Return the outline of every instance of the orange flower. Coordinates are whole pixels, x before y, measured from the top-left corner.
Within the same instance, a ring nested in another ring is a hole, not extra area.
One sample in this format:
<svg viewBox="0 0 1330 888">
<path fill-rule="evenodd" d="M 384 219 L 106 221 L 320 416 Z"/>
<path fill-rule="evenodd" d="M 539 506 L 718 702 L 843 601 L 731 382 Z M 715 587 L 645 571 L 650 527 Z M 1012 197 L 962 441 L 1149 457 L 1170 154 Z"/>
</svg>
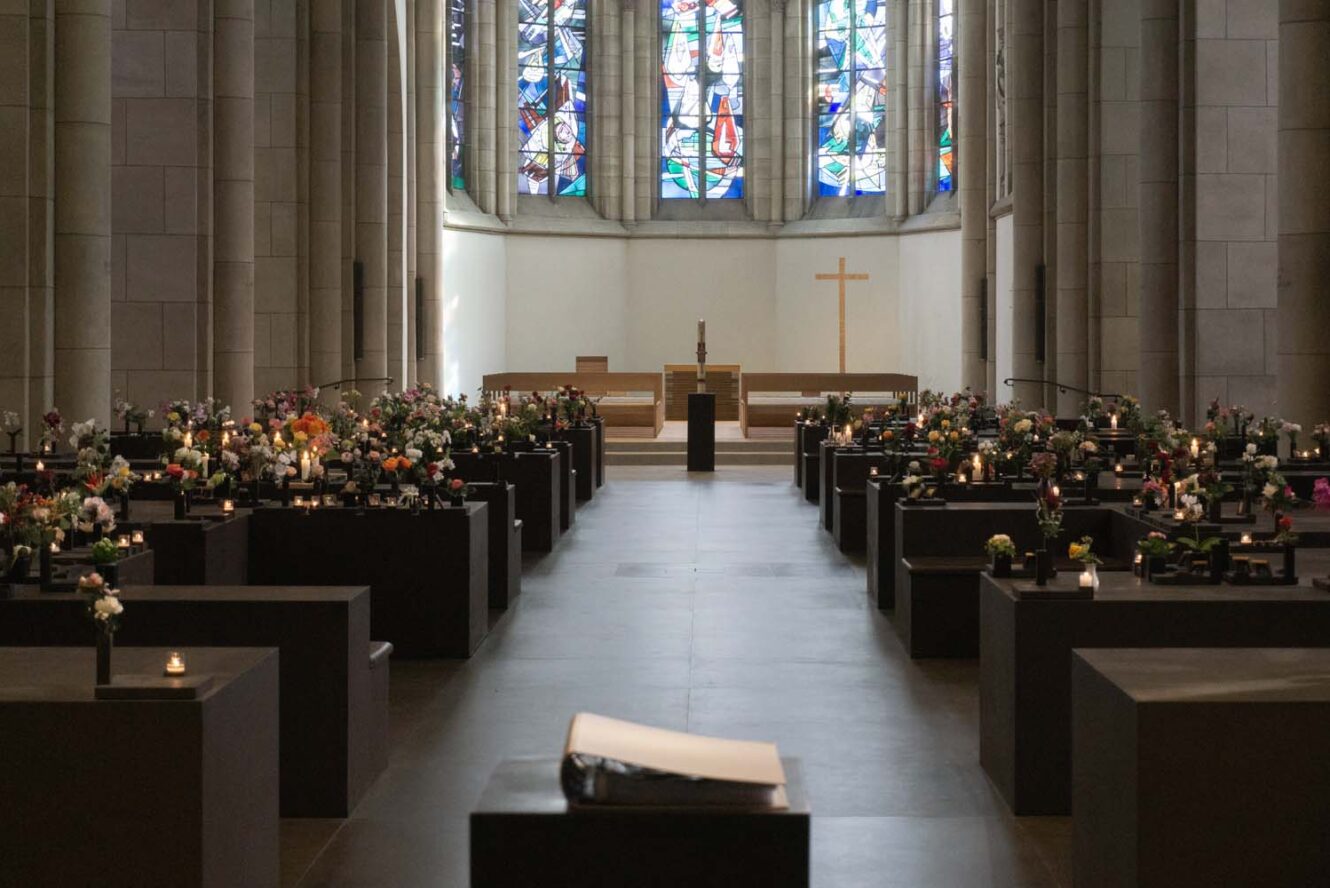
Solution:
<svg viewBox="0 0 1330 888">
<path fill-rule="evenodd" d="M 398 468 L 403 471 L 409 471 L 413 465 L 410 459 L 406 457 L 398 457 Z"/>
<path fill-rule="evenodd" d="M 399 457 L 390 457 L 383 462 L 383 467 L 386 471 L 393 472 L 397 471 L 399 464 Z"/>
<path fill-rule="evenodd" d="M 208 440 L 210 436 L 210 432 L 206 429 L 202 429 L 195 435 L 195 439 L 200 442 L 204 442 Z"/>
<path fill-rule="evenodd" d="M 326 433 L 329 429 L 328 424 L 314 413 L 306 412 L 299 418 L 291 422 L 291 432 L 303 432 L 312 438 Z"/>
</svg>

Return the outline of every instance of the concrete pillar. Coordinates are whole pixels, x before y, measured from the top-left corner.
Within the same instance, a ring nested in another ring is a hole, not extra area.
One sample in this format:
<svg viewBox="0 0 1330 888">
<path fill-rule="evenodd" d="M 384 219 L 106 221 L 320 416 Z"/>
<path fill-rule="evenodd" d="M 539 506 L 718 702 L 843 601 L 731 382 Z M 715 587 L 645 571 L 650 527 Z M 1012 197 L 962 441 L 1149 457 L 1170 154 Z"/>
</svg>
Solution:
<svg viewBox="0 0 1330 888">
<path fill-rule="evenodd" d="M 467 75 L 475 78 L 475 102 L 466 108 L 470 116 L 467 126 L 470 131 L 468 147 L 473 152 L 474 160 L 468 167 L 468 189 L 482 213 L 493 213 L 497 212 L 496 175 L 496 104 L 499 99 L 496 82 L 496 15 L 495 0 L 476 0 L 475 7 L 468 10 L 475 21 L 473 50 L 468 54 L 471 70 Z"/>
<path fill-rule="evenodd" d="M 786 169 L 785 148 L 784 57 L 786 0 L 772 0 L 770 8 L 769 41 L 770 50 L 771 128 L 771 169 L 769 178 L 771 185 L 770 212 L 766 220 L 772 229 L 778 228 L 784 219 L 784 196 Z"/>
<path fill-rule="evenodd" d="M 1178 0 L 1140 0 L 1140 31 L 1139 222 L 1139 309 L 1140 367 L 1138 377 L 1139 394 L 1145 411 L 1165 409 L 1177 416 L 1179 409 L 1178 322 L 1179 128 L 1179 53 Z"/>
<path fill-rule="evenodd" d="M 1057 88 L 1057 9 L 1059 0 L 1045 0 L 1043 38 L 1044 71 L 1043 86 L 1044 117 L 1042 122 L 1044 199 L 1043 239 L 1045 307 L 1045 358 L 1041 368 L 1045 383 L 1042 402 L 1050 411 L 1056 411 L 1058 395 L 1054 382 L 1059 378 L 1057 326 L 1058 250 L 1057 209 L 1059 197 L 1057 187 L 1057 129 L 1058 123 Z"/>
<path fill-rule="evenodd" d="M 409 384 L 405 371 L 404 334 L 405 316 L 405 264 L 404 260 L 405 232 L 404 145 L 405 123 L 403 116 L 404 84 L 401 77 L 402 47 L 398 38 L 400 22 L 397 13 L 398 2 L 388 2 L 386 15 L 387 83 L 387 150 L 385 155 L 387 183 L 387 294 L 386 301 L 387 323 L 387 373 L 399 388 Z"/>
<path fill-rule="evenodd" d="M 110 417 L 111 323 L 111 43 L 110 0 L 57 0 L 55 8 L 55 260 L 54 401 L 67 418 L 77 421 L 93 418 L 106 425 Z"/>
<path fill-rule="evenodd" d="M 442 386 L 442 328 L 440 322 L 442 308 L 439 298 L 441 286 L 441 264 L 439 255 L 442 193 L 447 174 L 444 157 L 445 104 L 444 83 L 442 75 L 443 45 L 442 3 L 438 0 L 416 0 L 416 96 L 417 272 L 423 282 L 424 296 L 423 316 L 417 317 L 417 335 L 423 339 L 423 359 L 418 363 L 417 378 L 438 388 Z"/>
<path fill-rule="evenodd" d="M 517 193 L 517 157 L 518 133 L 516 125 L 517 59 L 517 3 L 497 2 L 494 12 L 495 31 L 493 56 L 495 67 L 494 81 L 495 97 L 492 126 L 494 177 L 496 191 L 493 210 L 503 222 L 509 222 L 516 215 Z"/>
<path fill-rule="evenodd" d="M 956 55 L 953 62 L 958 83 L 957 106 L 958 121 L 957 172 L 962 234 L 961 256 L 962 304 L 962 384 L 978 392 L 986 390 L 987 381 L 984 363 L 980 356 L 986 331 L 981 324 L 983 313 L 981 306 L 985 291 L 987 232 L 989 217 L 986 184 L 987 122 L 986 31 L 985 0 L 961 0 L 958 11 Z"/>
<path fill-rule="evenodd" d="M 30 49 L 29 64 L 28 166 L 29 198 L 27 266 L 28 273 L 27 356 L 27 412 L 24 416 L 25 437 L 29 446 L 35 443 L 40 414 L 45 407 L 54 403 L 54 134 L 55 30 L 53 4 L 45 0 L 32 6 L 28 32 Z M 21 409 L 16 402 L 12 409 Z"/>
<path fill-rule="evenodd" d="M 888 41 L 892 49 L 889 61 L 891 82 L 888 94 L 888 130 L 893 136 L 889 141 L 888 158 L 888 204 L 894 217 L 901 221 L 909 214 L 909 166 L 910 132 L 908 112 L 909 77 L 908 38 L 911 7 L 907 0 L 900 0 L 889 8 Z"/>
<path fill-rule="evenodd" d="M 996 331 L 997 319 L 996 303 L 997 291 L 997 252 L 996 219 L 989 205 L 1006 196 L 1002 193 L 998 157 L 1001 144 L 998 135 L 998 91 L 997 60 L 998 54 L 997 25 L 999 9 L 993 0 L 984 0 L 987 19 L 984 24 L 985 69 L 988 73 L 986 96 L 987 118 L 985 128 L 989 148 L 985 152 L 985 169 L 986 187 L 984 195 L 986 222 L 986 238 L 985 261 L 987 325 L 983 333 L 987 340 L 987 357 L 984 368 L 985 382 L 984 391 L 995 401 L 1006 396 L 999 388 L 996 371 L 997 341 Z M 997 0 L 997 4 L 1005 4 L 1007 0 Z"/>
<path fill-rule="evenodd" d="M 908 90 L 907 96 L 908 150 L 908 208 L 911 215 L 920 215 L 927 207 L 930 151 L 937 126 L 935 104 L 928 98 L 934 93 L 927 81 L 927 75 L 933 69 L 927 58 L 931 44 L 929 26 L 933 19 L 930 2 L 923 0 L 909 0 L 909 15 L 907 48 Z"/>
<path fill-rule="evenodd" d="M 1330 155 L 1330 29 L 1330 3 L 1325 0 L 1280 0 L 1278 163 L 1279 176 L 1278 405 L 1280 415 L 1307 428 L 1330 417 L 1330 339 L 1325 335 L 1330 318 L 1330 299 L 1326 299 L 1325 284 L 1330 278 L 1330 200 L 1326 200 L 1325 167 Z"/>
<path fill-rule="evenodd" d="M 1058 256 L 1057 299 L 1057 380 L 1064 384 L 1089 389 L 1087 354 L 1088 344 L 1087 260 L 1088 204 L 1088 0 L 1061 0 L 1057 8 L 1058 55 L 1057 60 L 1057 252 Z M 1085 396 L 1074 391 L 1058 392 L 1057 415 L 1068 418 L 1079 415 Z"/>
<path fill-rule="evenodd" d="M 310 221 L 310 342 L 311 382 L 316 385 L 342 379 L 342 84 L 343 80 L 342 13 L 340 3 L 315 3 L 310 8 Z M 322 395 L 327 402 L 335 401 L 338 393 L 330 389 Z"/>
<path fill-rule="evenodd" d="M 342 250 L 341 273 L 342 295 L 342 362 L 341 379 L 353 379 L 356 374 L 354 354 L 354 267 L 356 259 L 356 175 L 355 154 L 356 132 L 356 0 L 342 0 L 342 162 L 341 171 L 342 193 Z"/>
<path fill-rule="evenodd" d="M 1008 85 L 1010 93 L 1013 194 L 1012 372 L 1015 378 L 1033 379 L 1042 377 L 1043 371 L 1036 359 L 1036 326 L 1044 321 L 1036 315 L 1036 291 L 1038 268 L 1044 262 L 1043 249 L 1044 198 L 1043 175 L 1043 22 L 1044 0 L 1012 0 L 1007 42 L 1010 50 Z M 1035 383 L 1018 383 L 1011 390 L 1011 396 L 1018 399 L 1029 410 L 1043 405 L 1043 386 Z"/>
<path fill-rule="evenodd" d="M 404 371 L 403 384 L 415 384 L 419 379 L 417 363 L 417 338 L 419 334 L 416 299 L 416 283 L 418 272 L 418 252 L 417 229 L 418 210 L 417 171 L 417 152 L 418 142 L 416 116 L 417 102 L 417 0 L 406 0 L 405 17 L 405 78 L 404 129 L 405 235 L 404 248 L 405 277 L 404 281 L 405 299 Z"/>
<path fill-rule="evenodd" d="M 622 147 L 621 194 L 621 219 L 625 225 L 634 225 L 636 220 L 636 167 L 637 161 L 636 126 L 636 17 L 634 0 L 623 0 L 620 26 L 622 59 L 620 67 L 621 85 L 621 143 Z"/>
<path fill-rule="evenodd" d="M 41 124 L 40 98 L 30 95 L 30 80 L 40 75 L 41 60 L 36 57 L 36 41 L 29 37 L 30 12 L 22 3 L 17 8 L 0 10 L 0 58 L 4 58 L 7 77 L 0 78 L 0 131 L 13 135 L 0 144 L 0 273 L 0 393 L 0 409 L 16 411 L 25 427 L 31 427 L 29 417 L 35 412 L 29 407 L 30 327 L 29 285 L 34 283 L 30 270 L 34 228 L 42 221 L 43 203 L 30 199 L 33 178 L 29 159 L 36 145 L 30 145 L 30 128 Z"/>
<path fill-rule="evenodd" d="M 362 354 L 356 365 L 356 378 L 366 380 L 382 378 L 388 374 L 387 355 L 387 151 L 387 5 L 381 0 L 356 0 L 356 54 L 355 139 L 356 193 L 355 256 L 363 265 Z M 361 388 L 362 393 L 378 392 L 382 384 L 375 382 L 370 389 Z"/>
<path fill-rule="evenodd" d="M 784 93 L 784 165 L 784 222 L 794 222 L 803 217 L 810 188 L 807 175 L 812 161 L 805 161 L 805 144 L 813 140 L 811 91 L 806 86 L 805 74 L 810 36 L 808 29 L 813 21 L 802 0 L 787 0 L 783 31 L 785 64 Z M 810 146 L 807 156 L 812 158 L 817 146 Z M 899 71 L 903 80 L 903 68 L 898 65 L 892 73 Z M 894 85 L 888 101 L 895 95 Z"/>
<path fill-rule="evenodd" d="M 214 100 L 214 256 L 213 273 L 214 307 L 213 392 L 223 403 L 232 405 L 238 415 L 242 415 L 254 396 L 254 0 L 218 0 L 214 7 L 214 55 L 213 78 Z"/>
</svg>

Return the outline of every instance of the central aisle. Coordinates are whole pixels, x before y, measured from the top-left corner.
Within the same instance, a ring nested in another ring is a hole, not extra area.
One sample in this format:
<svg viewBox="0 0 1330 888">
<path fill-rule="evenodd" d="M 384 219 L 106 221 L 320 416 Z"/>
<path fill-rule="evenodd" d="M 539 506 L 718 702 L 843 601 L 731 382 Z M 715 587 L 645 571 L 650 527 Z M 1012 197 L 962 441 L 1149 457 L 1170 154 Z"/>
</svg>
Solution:
<svg viewBox="0 0 1330 888">
<path fill-rule="evenodd" d="M 347 821 L 283 821 L 285 883 L 312 886 L 467 886 L 467 815 L 494 766 L 505 756 L 558 756 L 571 714 L 583 710 L 699 733 L 777 741 L 783 756 L 800 757 L 813 814 L 813 884 L 822 888 L 890 885 L 935 888 L 1069 886 L 1069 819 L 1013 819 L 978 766 L 977 662 L 910 662 L 885 616 L 869 606 L 863 564 L 841 555 L 790 481 L 789 468 L 728 469 L 711 476 L 688 476 L 677 468 L 610 468 L 607 482 L 551 555 L 526 560 L 519 604 L 502 617 L 477 655 L 468 661 L 392 663 L 393 743 L 390 767 Z"/>
</svg>

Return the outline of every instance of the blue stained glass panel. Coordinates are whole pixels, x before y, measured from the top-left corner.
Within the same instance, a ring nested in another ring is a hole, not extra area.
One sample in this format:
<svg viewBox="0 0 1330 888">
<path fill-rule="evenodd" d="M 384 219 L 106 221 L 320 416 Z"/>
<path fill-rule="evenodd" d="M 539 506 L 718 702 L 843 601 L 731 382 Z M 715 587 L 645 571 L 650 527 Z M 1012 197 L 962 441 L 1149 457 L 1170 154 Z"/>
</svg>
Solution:
<svg viewBox="0 0 1330 888">
<path fill-rule="evenodd" d="M 938 155 L 937 188 L 938 192 L 951 192 L 955 186 L 955 164 L 954 39 L 955 18 L 954 13 L 954 0 L 938 0 L 937 15 L 937 81 L 938 115 L 937 151 Z"/>
<path fill-rule="evenodd" d="M 559 196 L 584 196 L 587 192 L 586 146 L 587 142 L 587 0 L 518 0 L 518 70 L 519 192 L 525 194 L 552 194 Z"/>
<path fill-rule="evenodd" d="M 449 0 L 448 17 L 448 146 L 449 156 L 448 185 L 451 190 L 465 190 L 464 155 L 466 114 L 465 108 L 466 34 L 466 0 Z"/>
<path fill-rule="evenodd" d="M 850 196 L 885 192 L 886 30 L 886 0 L 821 0 L 817 7 L 817 152 L 816 161 L 818 194 L 829 196 Z"/>
</svg>

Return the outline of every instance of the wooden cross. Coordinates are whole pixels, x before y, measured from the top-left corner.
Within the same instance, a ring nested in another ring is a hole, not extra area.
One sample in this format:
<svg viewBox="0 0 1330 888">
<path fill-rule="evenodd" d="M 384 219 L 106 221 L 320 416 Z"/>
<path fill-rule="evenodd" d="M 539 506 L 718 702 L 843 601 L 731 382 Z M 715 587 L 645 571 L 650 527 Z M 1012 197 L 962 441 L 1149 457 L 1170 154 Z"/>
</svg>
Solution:
<svg viewBox="0 0 1330 888">
<path fill-rule="evenodd" d="M 841 374 L 846 373 L 846 282 L 851 280 L 860 281 L 869 281 L 869 275 L 864 273 L 846 274 L 846 257 L 840 257 L 838 274 L 817 273 L 814 278 L 819 281 L 837 281 L 839 286 L 839 367 Z"/>
</svg>

